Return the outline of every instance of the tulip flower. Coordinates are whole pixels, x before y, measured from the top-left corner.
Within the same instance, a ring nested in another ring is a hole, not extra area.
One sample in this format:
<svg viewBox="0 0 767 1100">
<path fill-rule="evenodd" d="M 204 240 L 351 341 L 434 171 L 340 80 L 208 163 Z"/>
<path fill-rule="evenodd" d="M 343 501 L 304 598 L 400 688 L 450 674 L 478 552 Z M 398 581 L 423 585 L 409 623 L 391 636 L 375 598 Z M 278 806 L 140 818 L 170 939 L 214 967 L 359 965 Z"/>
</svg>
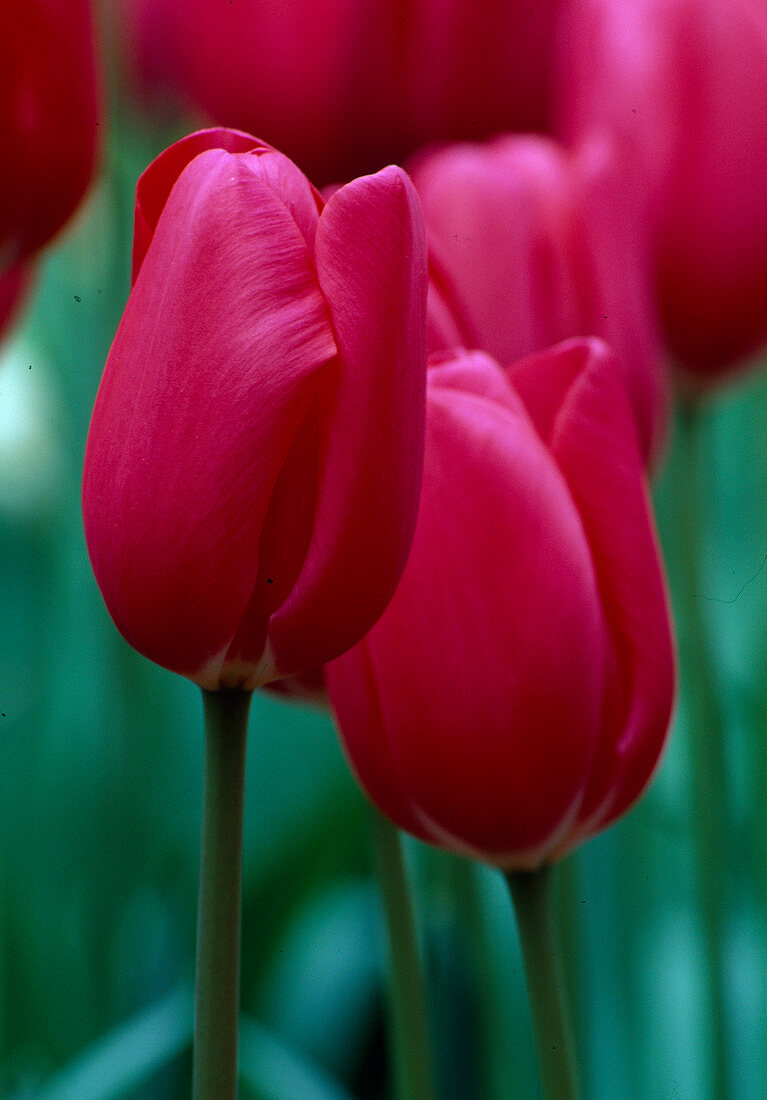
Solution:
<svg viewBox="0 0 767 1100">
<path fill-rule="evenodd" d="M 32 255 L 62 228 L 82 199 L 92 175 L 96 151 L 99 116 L 99 100 L 91 12 L 88 0 L 28 0 L 0 5 L 0 39 L 3 49 L 3 63 L 0 67 L 0 145 L 4 150 L 0 178 L 0 273 Z"/>
<path fill-rule="evenodd" d="M 657 457 L 666 425 L 667 388 L 657 321 L 654 314 L 641 224 L 633 216 L 621 163 L 611 142 L 594 139 L 572 153 L 545 137 L 515 135 L 499 137 L 485 144 L 459 144 L 415 158 L 410 171 L 423 206 L 432 265 L 429 310 L 431 349 L 444 350 L 459 346 L 483 349 L 505 364 L 571 337 L 597 335 L 609 342 L 621 362 L 646 461 Z"/>
<path fill-rule="evenodd" d="M 567 342 L 504 370 L 487 354 L 462 352 L 432 359 L 428 378 L 425 465 L 421 505 L 411 555 L 396 594 L 380 620 L 357 646 L 326 668 L 326 683 L 346 751 L 361 784 L 378 807 L 401 827 L 426 840 L 509 869 L 529 869 L 550 862 L 621 815 L 645 789 L 664 745 L 672 703 L 674 673 L 668 607 L 635 428 L 616 360 L 600 340 Z"/>
<path fill-rule="evenodd" d="M 747 0 L 723 4 L 717 0 L 579 0 L 570 6 L 562 59 L 560 122 L 562 135 L 574 141 L 594 131 L 614 133 L 626 144 L 637 218 L 644 218 L 652 231 L 654 280 L 666 342 L 675 360 L 702 379 L 712 379 L 759 349 L 767 338 L 767 157 L 767 8 Z"/>
<path fill-rule="evenodd" d="M 215 0 L 157 3 L 152 0 L 122 0 L 123 36 L 129 61 L 140 83 L 165 86 L 217 123 L 255 131 L 282 149 L 319 183 L 333 182 L 401 159 L 428 141 L 487 136 L 501 129 L 540 128 L 549 123 L 556 22 L 562 0 L 484 0 L 479 4 L 463 0 L 417 0 L 405 5 L 387 0 L 298 0 L 282 5 L 257 0 L 228 4 Z"/>
<path fill-rule="evenodd" d="M 95 575 L 112 616 L 127 640 L 148 657 L 207 688 L 255 686 L 320 665 L 355 643 L 383 611 L 404 568 L 415 523 L 422 465 L 425 376 L 426 253 L 421 213 L 412 185 L 400 169 L 391 167 L 340 188 L 326 204 L 291 160 L 254 138 L 230 130 L 194 134 L 166 150 L 144 173 L 137 187 L 133 286 L 99 389 L 87 444 L 83 493 L 86 538 Z"/>
</svg>

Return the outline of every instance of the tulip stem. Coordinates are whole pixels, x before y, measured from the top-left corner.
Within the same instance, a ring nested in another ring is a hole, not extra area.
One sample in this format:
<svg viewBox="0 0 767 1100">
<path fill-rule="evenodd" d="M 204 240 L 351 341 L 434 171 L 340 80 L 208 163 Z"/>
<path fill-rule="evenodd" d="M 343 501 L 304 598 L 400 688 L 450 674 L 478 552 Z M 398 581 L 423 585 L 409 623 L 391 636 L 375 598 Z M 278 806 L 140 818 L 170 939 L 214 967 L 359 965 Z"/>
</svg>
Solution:
<svg viewBox="0 0 767 1100">
<path fill-rule="evenodd" d="M 193 1100 L 237 1100 L 237 1041 L 239 1006 L 239 971 L 244 787 L 247 729 L 250 692 L 224 690 L 215 692 L 203 691 L 205 726 L 205 754 L 198 925 L 193 1087 Z"/>
<path fill-rule="evenodd" d="M 554 927 L 551 892 L 551 867 L 546 865 L 532 871 L 514 871 L 506 873 L 517 920 L 540 1070 L 543 1093 L 546 1100 L 574 1100 L 579 1096 L 575 1052 L 569 1021 L 559 947 Z"/>
<path fill-rule="evenodd" d="M 389 958 L 389 1006 L 391 1054 L 397 1085 L 397 1096 L 402 1100 L 431 1100 L 433 1092 L 429 1038 L 425 1002 L 425 991 L 413 908 L 405 869 L 400 832 L 386 818 L 373 810 L 373 825 L 380 886 L 387 929 Z"/>
<path fill-rule="evenodd" d="M 729 1072 L 726 1041 L 726 985 L 724 875 L 726 864 L 726 807 L 725 803 L 726 761 L 724 747 L 724 717 L 716 687 L 717 679 L 703 609 L 704 582 L 701 563 L 702 525 L 707 496 L 703 412 L 694 398 L 679 402 L 677 425 L 677 444 L 680 455 L 681 478 L 676 485 L 679 512 L 678 529 L 681 546 L 681 582 L 678 587 L 681 680 L 690 737 L 690 770 L 695 857 L 710 1016 L 710 1030 L 707 1042 L 712 1075 L 712 1095 L 723 1100 L 732 1094 L 728 1084 Z"/>
</svg>

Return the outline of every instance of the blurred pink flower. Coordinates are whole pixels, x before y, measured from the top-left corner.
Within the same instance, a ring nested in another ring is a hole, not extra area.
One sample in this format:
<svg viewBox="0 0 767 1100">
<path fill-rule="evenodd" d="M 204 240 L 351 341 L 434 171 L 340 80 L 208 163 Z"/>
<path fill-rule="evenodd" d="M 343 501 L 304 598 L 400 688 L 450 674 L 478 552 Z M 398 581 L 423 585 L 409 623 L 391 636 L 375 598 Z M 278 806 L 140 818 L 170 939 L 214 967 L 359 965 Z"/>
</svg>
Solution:
<svg viewBox="0 0 767 1100">
<path fill-rule="evenodd" d="M 164 85 L 216 122 L 257 132 L 286 152 L 319 183 L 342 179 L 398 161 L 428 141 L 483 137 L 502 129 L 541 128 L 549 123 L 556 22 L 562 0 L 410 0 L 292 0 L 291 4 L 256 0 L 228 4 L 219 0 L 121 0 L 126 49 L 138 81 L 151 88 Z"/>
<path fill-rule="evenodd" d="M 410 170 L 423 206 L 431 259 L 429 316 L 431 349 L 481 348 L 505 364 L 571 337 L 596 335 L 608 340 L 620 361 L 646 460 L 658 456 L 667 418 L 667 383 L 659 332 L 651 300 L 644 224 L 633 207 L 622 164 L 612 143 L 594 138 L 572 153 L 550 139 L 531 135 L 506 135 L 482 144 L 458 144 L 413 159 Z"/>
<path fill-rule="evenodd" d="M 627 179 L 634 183 L 636 209 L 653 230 L 655 284 L 666 341 L 676 361 L 705 378 L 715 376 L 757 350 L 767 335 L 767 6 L 754 0 L 576 0 L 569 6 L 562 39 L 563 49 L 559 110 L 562 134 L 575 141 L 590 133 L 608 131 L 624 142 L 629 160 Z"/>
<path fill-rule="evenodd" d="M 61 229 L 81 201 L 92 175 L 96 153 L 100 103 L 91 11 L 88 0 L 28 0 L 0 5 L 0 40 L 4 57 L 0 70 L 0 146 L 4 150 L 0 175 L 0 273 L 30 256 Z"/>
</svg>

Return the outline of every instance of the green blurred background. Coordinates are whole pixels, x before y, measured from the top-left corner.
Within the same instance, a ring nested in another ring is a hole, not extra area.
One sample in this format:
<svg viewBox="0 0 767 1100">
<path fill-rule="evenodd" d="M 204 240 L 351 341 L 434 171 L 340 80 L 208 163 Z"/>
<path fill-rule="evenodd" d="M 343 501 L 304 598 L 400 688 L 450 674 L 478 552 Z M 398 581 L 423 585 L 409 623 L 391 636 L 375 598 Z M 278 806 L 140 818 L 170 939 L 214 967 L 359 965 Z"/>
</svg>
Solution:
<svg viewBox="0 0 767 1100">
<path fill-rule="evenodd" d="M 80 472 L 89 417 L 107 351 L 128 293 L 134 180 L 151 157 L 192 124 L 153 123 L 122 108 L 112 119 L 99 178 L 75 223 L 46 255 L 29 308 L 0 351 L 0 879 L 0 1096 L 7 1099 L 178 1098 L 189 1096 L 194 942 L 202 769 L 201 703 L 196 687 L 144 661 L 121 640 L 103 606 L 87 562 L 79 508 Z M 391 1096 L 385 1030 L 386 954 L 366 804 L 351 778 L 327 714 L 261 696 L 254 703 L 250 727 L 245 847 L 242 988 L 242 1096 L 302 1100 Z M 695 705 L 682 697 L 669 749 L 654 785 L 634 813 L 565 862 L 559 873 L 559 907 L 587 1098 L 706 1097 L 709 1093 L 711 1017 L 706 998 L 706 960 L 693 861 L 700 811 L 695 812 L 687 728 Z M 758 373 L 711 399 L 705 412 L 704 578 L 698 597 L 713 641 L 716 686 L 724 707 L 726 758 L 721 778 L 727 814 L 725 851 L 710 874 L 721 879 L 725 901 L 726 1035 L 734 1097 L 767 1097 L 767 827 L 767 378 Z M 503 881 L 496 872 L 407 842 L 426 963 L 441 1100 L 537 1096 L 535 1061 L 516 933 Z M 686 477 L 673 443 L 655 488 L 659 523 L 674 590 L 685 548 L 677 515 Z"/>
</svg>

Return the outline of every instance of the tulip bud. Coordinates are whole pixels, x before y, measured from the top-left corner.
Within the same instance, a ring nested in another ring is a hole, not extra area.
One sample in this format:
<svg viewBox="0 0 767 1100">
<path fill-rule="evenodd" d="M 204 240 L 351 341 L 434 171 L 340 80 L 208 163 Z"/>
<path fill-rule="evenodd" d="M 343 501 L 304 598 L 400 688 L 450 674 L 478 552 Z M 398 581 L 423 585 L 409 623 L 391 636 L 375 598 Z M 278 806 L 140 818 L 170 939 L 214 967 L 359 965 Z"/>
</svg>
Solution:
<svg viewBox="0 0 767 1100">
<path fill-rule="evenodd" d="M 356 642 L 383 611 L 403 570 L 414 529 L 422 466 L 425 371 L 426 256 L 422 220 L 413 187 L 401 169 L 391 168 L 341 187 L 326 205 L 292 161 L 243 133 L 212 131 L 190 136 L 167 150 L 144 172 L 137 189 L 133 288 L 108 359 L 93 414 L 85 458 L 83 497 L 86 537 L 94 571 L 109 610 L 123 635 L 146 656 L 208 688 L 253 686 L 321 665 Z"/>
<path fill-rule="evenodd" d="M 601 341 L 570 341 L 504 371 L 487 354 L 473 352 L 432 360 L 428 381 L 425 465 L 421 505 L 411 556 L 395 596 L 378 623 L 356 647 L 326 668 L 326 685 L 350 762 L 367 793 L 398 825 L 431 842 L 508 868 L 530 868 L 560 855 L 622 814 L 640 794 L 653 772 L 666 737 L 673 696 L 673 654 L 666 594 L 635 431 L 616 361 Z"/>
<path fill-rule="evenodd" d="M 456 145 L 416 159 L 410 170 L 423 205 L 432 270 L 429 300 L 430 345 L 442 351 L 458 345 L 485 350 L 505 364 L 571 337 L 597 335 L 609 342 L 620 360 L 646 461 L 657 457 L 665 430 L 667 397 L 659 335 L 653 310 L 641 227 L 630 208 L 625 181 L 613 145 L 594 139 L 573 154 L 544 137 L 515 135 L 497 138 L 483 145 Z"/>
<path fill-rule="evenodd" d="M 35 252 L 61 229 L 81 200 L 92 175 L 97 142 L 98 96 L 91 11 L 88 0 L 28 0 L 0 5 L 0 37 L 4 60 L 0 70 L 0 146 L 3 150 L 3 167 L 0 177 L 0 273 Z"/>
<path fill-rule="evenodd" d="M 652 234 L 655 285 L 666 342 L 676 361 L 703 378 L 712 378 L 752 353 L 767 340 L 767 156 L 767 10 L 763 4 L 741 0 L 578 0 L 570 6 L 563 41 L 560 107 L 560 127 L 567 139 L 578 140 L 585 134 L 608 131 L 623 141 L 628 159 L 626 178 L 633 185 L 636 216 L 646 221 Z"/>
</svg>

